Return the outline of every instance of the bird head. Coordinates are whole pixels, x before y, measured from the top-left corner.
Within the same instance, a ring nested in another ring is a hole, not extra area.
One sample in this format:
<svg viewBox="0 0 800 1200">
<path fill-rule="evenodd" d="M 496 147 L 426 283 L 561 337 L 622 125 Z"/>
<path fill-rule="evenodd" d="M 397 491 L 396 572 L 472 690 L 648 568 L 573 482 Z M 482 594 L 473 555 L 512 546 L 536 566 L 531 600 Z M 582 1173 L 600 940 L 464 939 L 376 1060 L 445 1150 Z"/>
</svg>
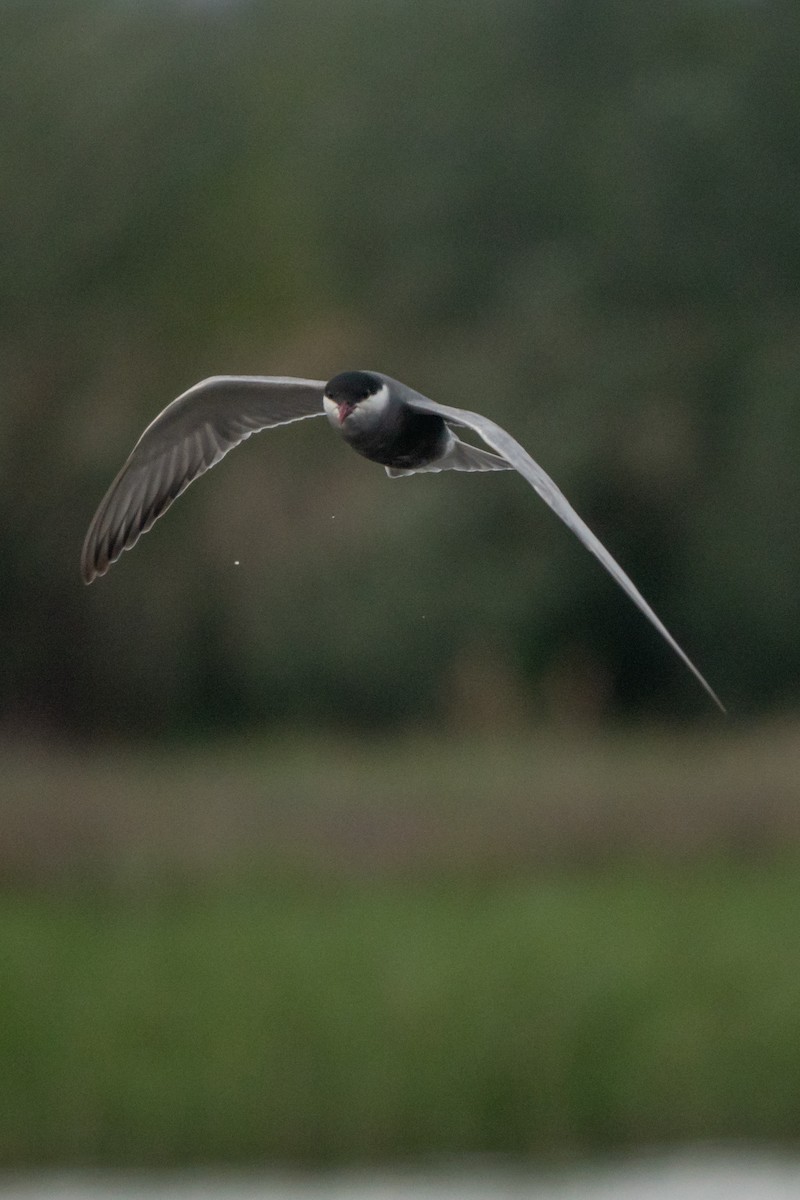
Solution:
<svg viewBox="0 0 800 1200">
<path fill-rule="evenodd" d="M 389 400 L 388 390 L 383 380 L 373 373 L 362 371 L 350 371 L 338 374 L 326 384 L 323 400 L 325 411 L 333 426 L 344 426 L 347 421 L 372 413 L 376 415 L 384 410 Z"/>
</svg>

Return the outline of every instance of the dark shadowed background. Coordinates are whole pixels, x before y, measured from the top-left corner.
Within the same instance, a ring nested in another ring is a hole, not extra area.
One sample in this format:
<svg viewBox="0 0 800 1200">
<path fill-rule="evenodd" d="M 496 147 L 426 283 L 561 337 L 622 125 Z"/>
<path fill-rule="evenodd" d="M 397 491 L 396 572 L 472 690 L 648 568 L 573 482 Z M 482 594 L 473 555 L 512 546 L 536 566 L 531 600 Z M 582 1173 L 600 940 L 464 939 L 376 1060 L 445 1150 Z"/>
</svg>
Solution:
<svg viewBox="0 0 800 1200">
<path fill-rule="evenodd" d="M 795 1139 L 800 1131 L 800 953 L 791 932 L 799 902 L 800 504 L 800 9 L 793 4 L 698 0 L 661 7 L 622 0 L 174 2 L 3 3 L 0 22 L 0 622 L 1 798 L 0 1164 L 345 1161 L 486 1152 L 545 1157 L 706 1138 Z M 94 508 L 144 426 L 178 393 L 210 373 L 331 375 L 360 366 L 389 372 L 442 402 L 481 410 L 509 428 L 557 480 L 732 710 L 727 724 L 644 619 L 518 477 L 444 475 L 392 482 L 315 421 L 254 438 L 203 479 L 107 577 L 86 590 L 78 577 L 80 544 Z"/>
</svg>

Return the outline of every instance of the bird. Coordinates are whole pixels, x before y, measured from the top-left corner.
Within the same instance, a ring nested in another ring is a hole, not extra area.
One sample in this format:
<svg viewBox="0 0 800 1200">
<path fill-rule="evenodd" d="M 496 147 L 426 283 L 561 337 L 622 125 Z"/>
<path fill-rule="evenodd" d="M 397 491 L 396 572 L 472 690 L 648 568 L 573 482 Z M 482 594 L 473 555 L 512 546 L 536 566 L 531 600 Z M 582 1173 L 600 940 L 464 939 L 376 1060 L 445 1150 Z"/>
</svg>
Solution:
<svg viewBox="0 0 800 1200">
<path fill-rule="evenodd" d="M 372 370 L 347 370 L 325 381 L 285 376 L 214 376 L 199 382 L 177 397 L 147 426 L 101 502 L 88 528 L 81 555 L 82 577 L 87 584 L 106 573 L 125 550 L 130 549 L 196 478 L 218 463 L 231 450 L 255 432 L 323 415 L 359 455 L 382 465 L 391 479 L 450 470 L 469 472 L 516 470 L 587 548 L 646 617 L 724 714 L 721 700 L 618 563 L 581 518 L 549 475 L 505 429 L 481 414 L 437 402 L 392 377 Z M 461 440 L 457 431 L 465 429 L 477 435 L 489 449 L 479 448 Z"/>
</svg>

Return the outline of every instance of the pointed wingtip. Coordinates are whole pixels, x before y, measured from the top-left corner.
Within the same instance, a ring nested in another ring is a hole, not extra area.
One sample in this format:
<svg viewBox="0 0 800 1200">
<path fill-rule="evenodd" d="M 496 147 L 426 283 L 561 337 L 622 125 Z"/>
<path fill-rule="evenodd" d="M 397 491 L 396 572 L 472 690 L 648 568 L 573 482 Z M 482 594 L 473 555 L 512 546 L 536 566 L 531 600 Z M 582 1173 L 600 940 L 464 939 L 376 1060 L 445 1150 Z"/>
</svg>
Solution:
<svg viewBox="0 0 800 1200">
<path fill-rule="evenodd" d="M 728 716 L 728 710 L 714 690 L 699 671 L 689 659 L 681 651 L 681 656 L 689 667 L 696 678 L 715 705 L 724 716 Z"/>
<path fill-rule="evenodd" d="M 81 577 L 84 584 L 89 586 L 97 576 L 97 572 L 92 561 L 88 548 L 88 535 L 82 547 L 80 566 Z"/>
<path fill-rule="evenodd" d="M 109 564 L 105 566 L 98 562 L 95 554 L 91 536 L 91 527 L 84 541 L 81 553 L 80 566 L 81 577 L 85 585 L 90 585 L 107 571 Z"/>
</svg>

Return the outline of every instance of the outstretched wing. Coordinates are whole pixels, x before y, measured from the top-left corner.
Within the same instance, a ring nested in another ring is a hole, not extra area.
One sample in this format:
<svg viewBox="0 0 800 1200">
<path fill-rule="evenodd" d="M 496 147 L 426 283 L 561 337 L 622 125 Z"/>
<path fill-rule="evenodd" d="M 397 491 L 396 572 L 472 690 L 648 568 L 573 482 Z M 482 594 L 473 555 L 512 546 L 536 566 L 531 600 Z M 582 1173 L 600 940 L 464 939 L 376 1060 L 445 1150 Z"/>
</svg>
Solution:
<svg viewBox="0 0 800 1200">
<path fill-rule="evenodd" d="M 259 430 L 323 414 L 324 382 L 287 377 L 221 376 L 202 380 L 169 404 L 145 430 L 96 511 L 84 541 L 81 560 L 82 575 L 87 584 L 105 573 L 124 550 L 131 548 L 193 480 L 220 461 L 227 452 Z"/>
<path fill-rule="evenodd" d="M 449 423 L 468 428 L 478 434 L 489 447 L 504 457 L 531 485 L 539 495 L 595 556 L 653 625 L 696 678 L 717 706 L 724 712 L 724 707 L 716 694 L 643 597 L 627 575 L 574 509 L 554 482 L 515 439 L 502 428 L 482 415 L 437 403 L 409 389 L 404 389 L 404 398 L 411 407 L 419 411 L 437 414 Z"/>
</svg>

